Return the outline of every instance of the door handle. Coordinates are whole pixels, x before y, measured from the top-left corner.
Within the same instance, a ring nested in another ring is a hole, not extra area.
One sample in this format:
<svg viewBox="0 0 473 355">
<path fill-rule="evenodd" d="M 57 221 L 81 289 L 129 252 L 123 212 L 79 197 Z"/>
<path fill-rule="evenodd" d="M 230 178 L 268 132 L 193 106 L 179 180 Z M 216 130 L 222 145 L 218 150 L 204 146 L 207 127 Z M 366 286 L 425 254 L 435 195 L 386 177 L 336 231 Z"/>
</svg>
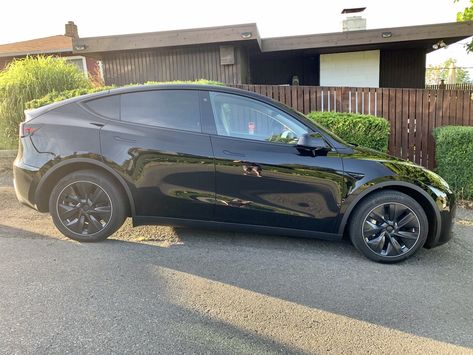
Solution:
<svg viewBox="0 0 473 355">
<path fill-rule="evenodd" d="M 242 153 L 234 152 L 227 150 L 223 150 L 223 153 L 228 156 L 243 158 L 247 156 L 246 155 Z"/>
<path fill-rule="evenodd" d="M 129 139 L 118 136 L 114 136 L 114 140 L 123 142 L 136 143 L 136 140 L 132 139 Z"/>
</svg>

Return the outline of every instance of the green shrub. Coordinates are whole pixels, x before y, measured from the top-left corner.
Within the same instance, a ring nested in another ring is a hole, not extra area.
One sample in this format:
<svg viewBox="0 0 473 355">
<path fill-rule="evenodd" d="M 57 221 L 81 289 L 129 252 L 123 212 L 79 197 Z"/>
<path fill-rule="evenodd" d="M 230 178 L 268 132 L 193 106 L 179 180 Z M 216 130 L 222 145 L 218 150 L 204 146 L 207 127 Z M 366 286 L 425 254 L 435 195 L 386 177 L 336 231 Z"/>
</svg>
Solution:
<svg viewBox="0 0 473 355">
<path fill-rule="evenodd" d="M 473 127 L 463 126 L 445 126 L 436 128 L 433 132 L 436 144 L 436 153 L 437 171 L 450 185 L 455 192 L 462 198 L 469 199 L 473 198 Z"/>
<path fill-rule="evenodd" d="M 52 91 L 54 92 L 49 93 L 43 97 L 31 101 L 26 103 L 26 108 L 31 109 L 38 108 L 42 106 L 74 97 L 78 96 L 97 92 L 112 89 L 116 86 L 102 86 L 104 87 L 84 88 L 71 90 L 60 92 Z M 188 84 L 211 85 L 217 85 L 222 86 L 222 83 L 203 79 L 200 79 L 195 81 L 181 81 L 159 82 L 149 81 L 144 84 L 147 85 L 172 84 Z M 130 84 L 125 86 L 131 86 L 138 85 L 140 84 Z"/>
<path fill-rule="evenodd" d="M 33 109 L 53 103 L 78 96 L 102 91 L 107 90 L 114 88 L 114 86 L 102 86 L 104 87 L 86 88 L 76 89 L 59 92 L 54 91 L 48 94 L 41 98 L 32 100 L 25 104 L 26 109 Z"/>
<path fill-rule="evenodd" d="M 308 117 L 325 127 L 347 142 L 373 149 L 387 153 L 390 130 L 389 122 L 383 118 L 370 115 L 365 115 L 349 113 L 331 112 L 309 112 Z"/>
<path fill-rule="evenodd" d="M 17 139 L 18 124 L 23 120 L 24 114 L 25 104 L 34 99 L 40 98 L 49 93 L 79 88 L 88 88 L 91 86 L 88 79 L 84 75 L 75 65 L 68 63 L 64 60 L 53 57 L 40 57 L 29 57 L 14 61 L 8 65 L 6 69 L 0 72 L 0 125 L 4 138 L 13 139 Z"/>
</svg>

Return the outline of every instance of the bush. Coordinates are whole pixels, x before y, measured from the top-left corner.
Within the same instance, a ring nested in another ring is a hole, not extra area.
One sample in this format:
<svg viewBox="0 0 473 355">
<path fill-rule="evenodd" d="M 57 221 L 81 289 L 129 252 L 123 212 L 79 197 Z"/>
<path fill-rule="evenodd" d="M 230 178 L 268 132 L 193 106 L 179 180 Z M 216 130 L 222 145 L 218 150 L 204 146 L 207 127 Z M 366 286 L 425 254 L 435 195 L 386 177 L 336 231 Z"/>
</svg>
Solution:
<svg viewBox="0 0 473 355">
<path fill-rule="evenodd" d="M 33 109 L 41 107 L 52 103 L 79 96 L 111 89 L 115 86 L 104 86 L 102 87 L 88 88 L 76 89 L 59 92 L 52 92 L 48 94 L 41 98 L 30 101 L 25 104 L 26 109 Z"/>
<path fill-rule="evenodd" d="M 461 126 L 445 126 L 436 128 L 433 132 L 436 145 L 436 153 L 437 171 L 450 185 L 455 192 L 462 198 L 469 199 L 473 198 L 473 127 Z"/>
<path fill-rule="evenodd" d="M 86 88 L 71 90 L 60 92 L 52 92 L 39 99 L 36 99 L 26 103 L 26 108 L 31 109 L 38 108 L 45 105 L 60 101 L 78 96 L 97 92 L 112 89 L 116 86 L 104 86 L 102 87 Z M 202 79 L 194 81 L 181 81 L 159 82 L 149 81 L 145 83 L 145 85 L 174 84 L 188 84 L 211 85 L 225 85 L 223 83 Z M 133 86 L 139 84 L 129 84 L 128 86 Z"/>
<path fill-rule="evenodd" d="M 349 113 L 329 112 L 309 112 L 308 117 L 325 127 L 347 142 L 373 149 L 387 153 L 390 130 L 389 122 L 383 118 L 370 115 L 365 115 Z"/>
<path fill-rule="evenodd" d="M 34 99 L 40 98 L 49 93 L 79 88 L 88 88 L 91 86 L 88 80 L 80 70 L 74 65 L 68 63 L 64 60 L 53 57 L 40 57 L 29 57 L 14 61 L 8 65 L 6 69 L 0 72 L 0 127 L 5 137 L 11 139 L 17 139 L 18 126 L 24 117 L 23 113 L 26 103 Z"/>
</svg>

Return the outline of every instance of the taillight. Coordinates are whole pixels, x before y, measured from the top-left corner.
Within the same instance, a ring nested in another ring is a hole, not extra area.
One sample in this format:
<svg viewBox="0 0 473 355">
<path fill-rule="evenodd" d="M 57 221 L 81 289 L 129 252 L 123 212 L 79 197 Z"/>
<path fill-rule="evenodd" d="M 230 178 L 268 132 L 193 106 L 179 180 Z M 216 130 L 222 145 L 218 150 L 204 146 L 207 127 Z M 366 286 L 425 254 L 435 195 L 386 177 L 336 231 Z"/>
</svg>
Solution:
<svg viewBox="0 0 473 355">
<path fill-rule="evenodd" d="M 33 134 L 37 129 L 37 128 L 29 126 L 24 122 L 23 122 L 21 123 L 20 124 L 20 138 L 23 138 L 28 137 L 33 135 Z"/>
</svg>

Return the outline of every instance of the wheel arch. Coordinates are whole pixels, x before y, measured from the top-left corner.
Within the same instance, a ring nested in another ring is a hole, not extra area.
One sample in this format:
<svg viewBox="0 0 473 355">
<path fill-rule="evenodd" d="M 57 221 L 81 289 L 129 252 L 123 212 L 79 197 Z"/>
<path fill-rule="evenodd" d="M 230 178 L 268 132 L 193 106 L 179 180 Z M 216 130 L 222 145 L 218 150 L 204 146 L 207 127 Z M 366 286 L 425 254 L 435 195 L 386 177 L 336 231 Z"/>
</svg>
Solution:
<svg viewBox="0 0 473 355">
<path fill-rule="evenodd" d="M 117 185 L 122 191 L 127 199 L 129 210 L 129 216 L 135 216 L 135 206 L 133 196 L 129 187 L 123 177 L 121 176 L 114 170 L 102 162 L 93 159 L 81 158 L 72 158 L 59 163 L 50 168 L 41 179 L 36 189 L 35 198 L 36 208 L 41 212 L 49 212 L 49 197 L 54 187 L 59 180 L 66 175 L 75 171 L 84 170 L 95 170 L 104 173 L 113 179 Z"/>
<path fill-rule="evenodd" d="M 429 232 L 425 246 L 428 247 L 435 245 L 440 235 L 441 227 L 441 217 L 434 200 L 428 193 L 418 186 L 411 183 L 398 181 L 380 183 L 368 188 L 359 194 L 349 205 L 345 211 L 339 226 L 339 234 L 345 235 L 350 218 L 356 207 L 366 198 L 373 193 L 385 190 L 392 190 L 401 192 L 415 199 L 421 204 L 427 216 L 429 223 Z"/>
</svg>

